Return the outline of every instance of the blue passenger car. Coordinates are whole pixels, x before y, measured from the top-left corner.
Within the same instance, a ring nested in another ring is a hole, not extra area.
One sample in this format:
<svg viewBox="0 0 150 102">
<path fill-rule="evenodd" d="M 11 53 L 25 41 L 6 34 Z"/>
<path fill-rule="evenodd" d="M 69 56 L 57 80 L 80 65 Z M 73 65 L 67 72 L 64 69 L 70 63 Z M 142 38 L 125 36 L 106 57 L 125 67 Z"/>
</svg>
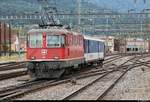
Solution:
<svg viewBox="0 0 150 102">
<path fill-rule="evenodd" d="M 104 60 L 104 56 L 105 48 L 104 41 L 99 39 L 91 38 L 93 37 L 84 36 L 84 57 L 86 62 L 92 62 L 97 61 L 102 62 Z"/>
</svg>

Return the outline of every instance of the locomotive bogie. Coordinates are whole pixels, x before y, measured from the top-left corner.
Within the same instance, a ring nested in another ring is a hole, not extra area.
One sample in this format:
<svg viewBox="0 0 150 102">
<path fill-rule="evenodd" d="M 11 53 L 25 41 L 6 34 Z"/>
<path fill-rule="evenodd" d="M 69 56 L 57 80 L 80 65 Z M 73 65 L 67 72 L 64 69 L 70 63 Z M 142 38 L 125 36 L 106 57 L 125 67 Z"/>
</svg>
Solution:
<svg viewBox="0 0 150 102">
<path fill-rule="evenodd" d="M 77 60 L 63 61 L 56 61 L 40 62 L 29 62 L 28 66 L 27 66 L 29 71 L 34 74 L 35 77 L 36 75 L 36 78 L 56 78 L 61 76 L 65 70 L 68 70 L 70 68 L 78 68 L 79 65 L 83 63 L 84 63 L 84 59 L 75 59 Z M 60 70 L 60 74 L 59 72 Z"/>
</svg>

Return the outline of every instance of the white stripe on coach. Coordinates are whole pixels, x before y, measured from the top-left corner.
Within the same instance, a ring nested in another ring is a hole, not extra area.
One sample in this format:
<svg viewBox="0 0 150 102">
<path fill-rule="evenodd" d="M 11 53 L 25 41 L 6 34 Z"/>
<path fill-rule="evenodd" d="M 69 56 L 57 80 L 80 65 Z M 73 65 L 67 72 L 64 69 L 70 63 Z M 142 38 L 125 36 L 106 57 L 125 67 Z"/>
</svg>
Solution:
<svg viewBox="0 0 150 102">
<path fill-rule="evenodd" d="M 104 57 L 104 52 L 101 52 L 97 53 L 85 53 L 84 56 L 86 61 L 98 59 L 100 58 L 101 59 L 105 58 Z"/>
</svg>

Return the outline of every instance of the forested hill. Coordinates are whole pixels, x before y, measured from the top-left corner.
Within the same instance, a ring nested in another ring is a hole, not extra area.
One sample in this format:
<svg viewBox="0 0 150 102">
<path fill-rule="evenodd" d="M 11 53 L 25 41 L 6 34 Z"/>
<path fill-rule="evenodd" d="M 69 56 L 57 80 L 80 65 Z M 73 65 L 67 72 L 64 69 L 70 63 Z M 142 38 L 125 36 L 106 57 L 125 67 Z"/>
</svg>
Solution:
<svg viewBox="0 0 150 102">
<path fill-rule="evenodd" d="M 20 14 L 29 13 L 33 13 L 37 11 L 39 11 L 39 2 L 38 4 L 37 0 L 0 0 L 0 15 L 11 15 Z M 56 6 L 59 12 L 71 12 L 69 13 L 77 12 L 77 0 L 53 0 L 56 1 Z M 82 7 L 82 11 L 89 11 L 87 10 L 93 11 L 103 9 L 97 6 L 98 5 L 91 3 L 93 2 L 86 2 L 86 0 L 85 1 L 84 3 L 81 3 Z"/>
</svg>

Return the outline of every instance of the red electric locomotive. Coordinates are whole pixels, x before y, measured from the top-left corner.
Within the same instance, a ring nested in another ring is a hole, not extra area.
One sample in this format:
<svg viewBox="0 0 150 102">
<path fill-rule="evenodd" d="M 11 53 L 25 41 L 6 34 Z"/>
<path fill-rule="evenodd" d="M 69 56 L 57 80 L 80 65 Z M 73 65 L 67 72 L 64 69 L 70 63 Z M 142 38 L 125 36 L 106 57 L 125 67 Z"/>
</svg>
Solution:
<svg viewBox="0 0 150 102">
<path fill-rule="evenodd" d="M 61 27 L 62 28 L 56 27 L 49 27 L 51 28 L 46 27 L 48 28 L 37 29 L 33 29 L 28 32 L 28 39 L 27 50 L 27 54 L 28 66 L 27 64 L 28 71 L 32 77 L 39 78 L 57 78 L 61 76 L 65 71 L 67 69 L 78 66 L 84 63 L 84 54 L 83 37 L 81 34 L 73 32 L 70 30 L 65 29 Z"/>
</svg>

